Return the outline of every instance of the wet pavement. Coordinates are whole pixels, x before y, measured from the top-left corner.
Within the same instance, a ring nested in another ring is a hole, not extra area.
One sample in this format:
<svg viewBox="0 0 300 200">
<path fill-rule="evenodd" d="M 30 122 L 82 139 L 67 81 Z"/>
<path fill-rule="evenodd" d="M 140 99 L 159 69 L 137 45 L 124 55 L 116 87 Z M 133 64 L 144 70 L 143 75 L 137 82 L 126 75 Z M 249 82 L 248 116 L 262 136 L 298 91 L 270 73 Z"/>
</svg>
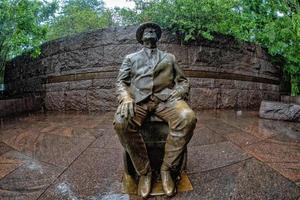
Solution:
<svg viewBox="0 0 300 200">
<path fill-rule="evenodd" d="M 16 118 L 2 119 L 0 131 L 0 200 L 9 199 L 48 200 L 65 199 L 76 200 L 141 199 L 136 196 L 130 196 L 121 193 L 122 165 L 122 148 L 112 126 L 113 113 L 86 114 L 82 113 L 37 113 Z M 198 123 L 191 142 L 188 147 L 188 157 L 187 172 L 194 188 L 192 192 L 180 193 L 171 199 L 211 200 L 216 199 L 298 199 L 300 195 L 300 123 L 285 122 L 260 119 L 257 112 L 211 111 L 199 111 L 198 116 Z M 150 199 L 164 199 L 164 197 L 154 197 Z"/>
</svg>

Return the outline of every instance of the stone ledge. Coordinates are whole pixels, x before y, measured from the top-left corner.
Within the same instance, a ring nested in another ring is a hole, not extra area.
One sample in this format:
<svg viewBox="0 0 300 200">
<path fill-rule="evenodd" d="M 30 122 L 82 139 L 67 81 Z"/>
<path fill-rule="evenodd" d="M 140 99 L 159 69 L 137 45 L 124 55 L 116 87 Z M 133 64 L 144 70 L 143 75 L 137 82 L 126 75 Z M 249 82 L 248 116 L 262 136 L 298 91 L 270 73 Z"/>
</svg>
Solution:
<svg viewBox="0 0 300 200">
<path fill-rule="evenodd" d="M 41 109 L 42 107 L 42 98 L 40 97 L 24 97 L 22 98 L 8 99 L 4 100 L 0 100 L 0 117 L 4 117 L 7 116 L 24 112 L 36 111 Z"/>
<path fill-rule="evenodd" d="M 210 78 L 219 79 L 234 80 L 245 81 L 262 83 L 266 83 L 270 84 L 279 85 L 279 80 L 270 79 L 262 77 L 244 75 L 240 74 L 221 72 L 214 72 L 198 70 L 184 70 L 185 74 L 187 77 L 196 78 Z M 65 82 L 70 81 L 89 80 L 94 79 L 109 78 L 113 78 L 117 77 L 118 72 L 116 71 L 102 71 L 98 72 L 92 72 L 78 73 L 62 75 L 54 76 L 48 76 L 46 82 L 46 83 L 50 83 Z"/>
</svg>

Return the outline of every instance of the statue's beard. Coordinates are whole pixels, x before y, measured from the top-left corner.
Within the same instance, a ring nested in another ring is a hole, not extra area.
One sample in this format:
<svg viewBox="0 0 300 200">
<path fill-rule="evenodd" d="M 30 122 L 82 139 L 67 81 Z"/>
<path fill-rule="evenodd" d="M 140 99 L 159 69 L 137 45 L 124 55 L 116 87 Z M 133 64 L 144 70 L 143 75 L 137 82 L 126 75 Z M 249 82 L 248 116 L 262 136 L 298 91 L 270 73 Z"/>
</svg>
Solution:
<svg viewBox="0 0 300 200">
<path fill-rule="evenodd" d="M 156 43 L 157 45 L 157 38 L 155 37 L 147 37 L 149 38 L 144 38 L 143 41 L 144 46 L 148 47 L 149 48 L 156 48 L 157 47 Z"/>
</svg>

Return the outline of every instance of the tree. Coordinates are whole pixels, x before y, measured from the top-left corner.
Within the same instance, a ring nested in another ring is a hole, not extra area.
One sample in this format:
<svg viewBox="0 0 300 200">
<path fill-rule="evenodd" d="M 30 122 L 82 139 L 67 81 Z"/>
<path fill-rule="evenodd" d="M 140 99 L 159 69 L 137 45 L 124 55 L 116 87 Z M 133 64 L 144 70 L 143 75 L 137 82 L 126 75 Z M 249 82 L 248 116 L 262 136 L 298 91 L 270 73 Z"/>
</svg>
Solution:
<svg viewBox="0 0 300 200">
<path fill-rule="evenodd" d="M 109 26 L 113 23 L 112 17 L 112 13 L 108 10 L 104 8 L 104 4 L 102 0 L 65 0 L 61 9 L 61 11 L 50 23 L 49 27 L 49 31 L 47 35 L 47 39 L 50 40 L 82 32 L 92 30 Z"/>
<path fill-rule="evenodd" d="M 233 36 L 242 41 L 247 41 L 256 43 L 268 49 L 269 53 L 274 56 L 279 56 L 284 58 L 284 64 L 283 68 L 285 75 L 291 82 L 291 95 L 298 95 L 300 92 L 300 24 L 300 13 L 299 2 L 296 0 L 203 0 L 199 1 L 189 0 L 154 0 L 148 1 L 134 0 L 136 7 L 135 9 L 117 9 L 117 15 L 119 16 L 121 24 L 133 24 L 151 20 L 174 32 L 183 34 L 185 41 L 192 40 L 200 36 L 202 36 L 208 39 L 212 39 L 215 32 Z"/>
<path fill-rule="evenodd" d="M 46 34 L 47 28 L 45 24 L 54 13 L 57 7 L 57 2 L 47 3 L 36 0 L 1 0 L 0 3 L 0 83 L 4 82 L 3 81 L 4 71 L 4 65 L 6 61 L 16 56 L 26 52 L 30 51 L 33 56 L 38 55 L 40 51 L 39 47 L 44 40 Z"/>
</svg>

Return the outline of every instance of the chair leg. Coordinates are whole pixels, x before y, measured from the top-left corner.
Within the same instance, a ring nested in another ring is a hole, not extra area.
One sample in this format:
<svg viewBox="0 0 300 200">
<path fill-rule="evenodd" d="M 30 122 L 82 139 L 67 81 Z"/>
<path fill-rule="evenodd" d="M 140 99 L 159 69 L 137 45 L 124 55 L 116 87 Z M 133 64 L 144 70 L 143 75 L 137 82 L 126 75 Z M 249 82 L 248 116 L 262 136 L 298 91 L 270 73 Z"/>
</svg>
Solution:
<svg viewBox="0 0 300 200">
<path fill-rule="evenodd" d="M 183 155 L 181 166 L 180 171 L 181 172 L 186 169 L 187 161 L 188 152 L 187 154 L 187 148 L 185 148 Z"/>
</svg>

